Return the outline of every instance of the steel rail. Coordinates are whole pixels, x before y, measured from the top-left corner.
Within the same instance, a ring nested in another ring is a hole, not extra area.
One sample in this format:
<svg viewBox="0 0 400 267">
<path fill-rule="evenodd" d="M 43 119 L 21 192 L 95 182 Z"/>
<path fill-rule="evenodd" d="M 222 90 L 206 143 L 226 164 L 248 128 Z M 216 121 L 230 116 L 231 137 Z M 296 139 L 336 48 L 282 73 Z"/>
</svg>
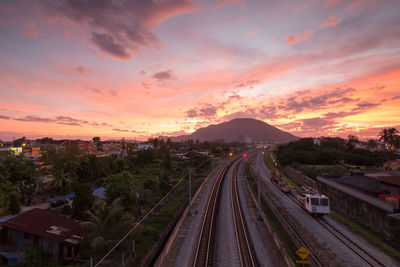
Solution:
<svg viewBox="0 0 400 267">
<path fill-rule="evenodd" d="M 312 220 L 319 224 L 324 228 L 337 239 L 337 240 L 348 248 L 355 254 L 359 257 L 367 264 L 371 266 L 373 266 L 367 258 L 363 256 L 352 247 L 353 246 L 355 247 L 374 261 L 379 265 L 381 266 L 385 266 L 386 265 L 382 263 L 372 255 L 360 246 L 347 237 L 333 226 L 325 220 L 321 218 L 325 223 L 329 225 L 330 226 L 326 226 L 322 221 L 316 219 L 302 208 L 297 199 L 295 199 L 292 195 L 288 194 L 285 194 L 279 190 L 278 186 L 273 183 L 272 183 L 279 191 L 289 199 L 296 205 Z M 265 173 L 266 173 L 265 168 L 262 168 L 264 172 Z M 347 243 L 342 239 L 345 239 L 349 243 Z M 340 238 L 341 235 L 344 238 Z M 331 227 L 331 229 L 328 228 Z"/>
<path fill-rule="evenodd" d="M 285 228 L 288 229 L 301 245 L 311 252 L 310 256 L 315 264 L 320 267 L 324 266 L 317 256 L 315 254 L 311 248 L 307 244 L 301 236 L 297 231 L 281 214 L 277 209 L 274 204 L 270 198 L 268 198 L 266 193 L 262 187 L 261 188 L 261 195 L 270 208 L 273 212 L 275 216 L 277 216 L 280 222 L 285 225 Z M 265 168 L 261 168 L 265 174 L 269 175 Z M 278 191 L 283 194 L 284 193 L 279 190 Z"/>
<path fill-rule="evenodd" d="M 256 261 L 256 257 L 254 257 L 254 253 L 249 241 L 248 235 L 245 223 L 243 219 L 242 209 L 240 204 L 238 191 L 237 184 L 237 175 L 238 171 L 239 163 L 236 163 L 231 181 L 230 189 L 231 193 L 231 203 L 234 223 L 235 233 L 237 243 L 239 252 L 239 256 L 241 264 L 241 266 L 252 266 L 254 267 L 259 265 Z"/>
<path fill-rule="evenodd" d="M 223 179 L 228 169 L 233 163 L 233 160 L 225 165 L 218 175 L 213 185 L 210 196 L 207 203 L 206 208 L 201 227 L 200 233 L 196 247 L 196 250 L 194 259 L 193 266 L 212 266 L 214 261 L 212 253 L 213 253 L 213 238 L 215 234 L 216 213 L 217 205 L 219 197 L 220 190 Z"/>
</svg>

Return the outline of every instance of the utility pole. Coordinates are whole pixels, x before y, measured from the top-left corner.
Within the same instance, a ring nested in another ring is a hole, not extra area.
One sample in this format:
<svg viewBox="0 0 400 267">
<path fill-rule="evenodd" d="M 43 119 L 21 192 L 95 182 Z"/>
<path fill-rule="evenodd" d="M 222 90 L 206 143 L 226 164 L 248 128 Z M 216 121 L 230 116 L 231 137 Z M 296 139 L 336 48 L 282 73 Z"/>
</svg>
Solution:
<svg viewBox="0 0 400 267">
<path fill-rule="evenodd" d="M 260 197 L 261 181 L 259 171 L 257 168 L 258 184 L 258 220 L 261 221 L 261 204 Z"/>
<path fill-rule="evenodd" d="M 188 214 L 189 216 L 193 215 L 191 213 L 191 170 L 189 167 L 189 175 L 188 179 L 189 189 L 188 187 L 189 193 L 189 203 L 188 210 Z"/>
</svg>

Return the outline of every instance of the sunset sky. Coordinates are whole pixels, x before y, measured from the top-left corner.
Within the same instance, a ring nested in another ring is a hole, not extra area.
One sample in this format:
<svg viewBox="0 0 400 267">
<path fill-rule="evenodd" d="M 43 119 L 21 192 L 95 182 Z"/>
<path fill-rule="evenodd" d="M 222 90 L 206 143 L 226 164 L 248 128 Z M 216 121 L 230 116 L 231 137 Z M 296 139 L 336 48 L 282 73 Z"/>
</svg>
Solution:
<svg viewBox="0 0 400 267">
<path fill-rule="evenodd" d="M 186 0 L 99 0 L 0 1 L 0 139 L 4 141 L 23 136 L 34 138 L 49 136 L 55 138 L 89 138 L 99 135 L 103 140 L 108 138 L 145 139 L 162 135 L 175 135 L 193 132 L 197 128 L 237 118 L 249 117 L 259 119 L 298 136 L 343 136 L 354 134 L 362 138 L 375 138 L 383 127 L 400 127 L 400 0 L 210 0 L 206 1 Z"/>
</svg>

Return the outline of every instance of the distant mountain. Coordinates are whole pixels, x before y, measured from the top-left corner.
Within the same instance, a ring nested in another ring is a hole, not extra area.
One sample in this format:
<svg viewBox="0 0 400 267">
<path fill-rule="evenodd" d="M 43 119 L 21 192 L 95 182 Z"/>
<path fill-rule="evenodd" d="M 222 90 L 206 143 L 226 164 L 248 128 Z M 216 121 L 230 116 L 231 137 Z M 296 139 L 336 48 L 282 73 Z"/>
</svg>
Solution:
<svg viewBox="0 0 400 267">
<path fill-rule="evenodd" d="M 174 141 L 189 140 L 189 139 L 203 141 L 214 141 L 219 140 L 227 142 L 239 141 L 240 142 L 250 142 L 254 141 L 269 142 L 277 142 L 282 143 L 292 141 L 298 139 L 298 137 L 259 120 L 247 118 L 240 118 L 215 125 L 211 125 L 197 130 L 193 133 L 189 135 L 184 135 L 170 138 Z"/>
</svg>

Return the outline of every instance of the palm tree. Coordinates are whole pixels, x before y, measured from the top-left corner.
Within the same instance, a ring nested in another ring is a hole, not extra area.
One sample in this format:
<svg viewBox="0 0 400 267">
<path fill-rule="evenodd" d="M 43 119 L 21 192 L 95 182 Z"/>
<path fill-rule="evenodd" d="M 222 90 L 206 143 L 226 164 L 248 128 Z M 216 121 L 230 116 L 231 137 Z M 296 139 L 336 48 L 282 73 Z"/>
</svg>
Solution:
<svg viewBox="0 0 400 267">
<path fill-rule="evenodd" d="M 398 133 L 400 132 L 395 128 L 392 127 L 392 128 L 383 129 L 379 134 L 379 140 L 384 142 L 388 147 L 393 148 L 397 145 L 397 141 L 399 137 Z"/>
<path fill-rule="evenodd" d="M 134 222 L 134 217 L 131 213 L 124 211 L 120 204 L 120 199 L 116 198 L 110 205 L 106 205 L 106 202 L 99 199 L 95 201 L 100 214 L 93 213 L 90 211 L 86 211 L 86 215 L 88 216 L 88 221 L 82 222 L 81 225 L 87 232 L 87 237 L 90 242 L 90 247 L 93 252 L 102 251 L 108 248 L 120 238 Z"/>
<path fill-rule="evenodd" d="M 61 171 L 57 172 L 55 176 L 55 181 L 54 179 L 53 185 L 58 192 L 63 193 L 64 193 L 68 192 L 71 188 L 72 183 L 72 179 L 69 176 L 69 175 L 64 172 L 64 169 L 61 169 Z"/>
<path fill-rule="evenodd" d="M 367 141 L 367 145 L 370 150 L 373 151 L 377 148 L 377 141 L 373 139 L 370 139 Z"/>
</svg>

